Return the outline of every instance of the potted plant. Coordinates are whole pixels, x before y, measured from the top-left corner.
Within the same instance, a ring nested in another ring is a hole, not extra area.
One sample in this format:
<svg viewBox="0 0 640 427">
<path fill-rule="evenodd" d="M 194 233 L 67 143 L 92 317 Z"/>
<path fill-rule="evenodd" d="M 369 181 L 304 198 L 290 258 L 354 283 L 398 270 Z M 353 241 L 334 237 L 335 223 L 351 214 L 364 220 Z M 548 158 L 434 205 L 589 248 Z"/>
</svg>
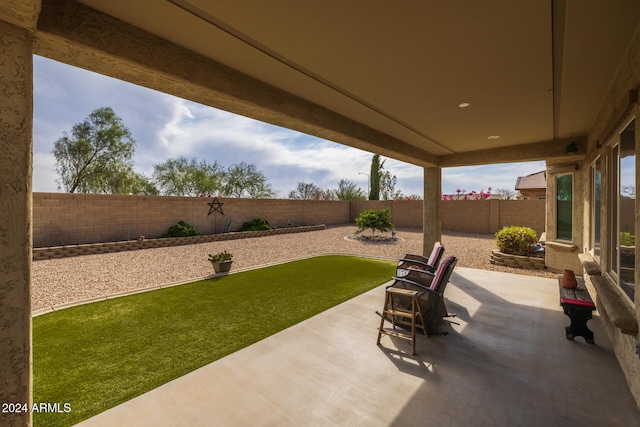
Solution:
<svg viewBox="0 0 640 427">
<path fill-rule="evenodd" d="M 208 260 L 212 263 L 215 273 L 228 272 L 231 267 L 233 255 L 225 250 L 214 255 L 209 254 Z"/>
</svg>

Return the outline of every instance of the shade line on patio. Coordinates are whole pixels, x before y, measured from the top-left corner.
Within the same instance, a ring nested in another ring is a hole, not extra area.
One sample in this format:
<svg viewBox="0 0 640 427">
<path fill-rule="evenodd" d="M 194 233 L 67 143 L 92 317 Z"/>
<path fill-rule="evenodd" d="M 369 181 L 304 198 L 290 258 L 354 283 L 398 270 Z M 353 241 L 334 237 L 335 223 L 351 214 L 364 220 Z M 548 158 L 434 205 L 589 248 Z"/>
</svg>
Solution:
<svg viewBox="0 0 640 427">
<path fill-rule="evenodd" d="M 382 308 L 384 285 L 266 339 L 83 422 L 80 426 L 145 425 L 362 425 L 457 425 L 638 425 L 640 414 L 616 359 L 600 318 L 596 315 L 588 324 L 595 334 L 596 345 L 588 345 L 580 338 L 570 342 L 565 339 L 564 327 L 569 321 L 560 308 L 556 280 L 461 268 L 455 271 L 447 291 L 449 310 L 458 314 L 455 324 L 446 325 L 451 334 L 443 337 L 418 337 L 417 356 L 411 356 L 407 342 L 385 337 L 381 348 L 375 345 L 378 321 L 375 311 Z M 575 410 L 576 399 L 580 399 L 579 410 Z"/>
</svg>

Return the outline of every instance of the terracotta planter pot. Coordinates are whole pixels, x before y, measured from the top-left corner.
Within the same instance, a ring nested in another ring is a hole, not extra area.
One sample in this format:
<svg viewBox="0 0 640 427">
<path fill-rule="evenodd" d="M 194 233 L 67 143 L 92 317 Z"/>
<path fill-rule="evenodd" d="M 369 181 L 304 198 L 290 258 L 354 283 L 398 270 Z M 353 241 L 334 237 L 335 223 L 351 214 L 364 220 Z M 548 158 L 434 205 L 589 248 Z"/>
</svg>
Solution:
<svg viewBox="0 0 640 427">
<path fill-rule="evenodd" d="M 577 281 L 574 272 L 571 270 L 564 270 L 562 276 L 561 283 L 562 287 L 569 289 L 576 289 L 577 287 Z"/>
</svg>

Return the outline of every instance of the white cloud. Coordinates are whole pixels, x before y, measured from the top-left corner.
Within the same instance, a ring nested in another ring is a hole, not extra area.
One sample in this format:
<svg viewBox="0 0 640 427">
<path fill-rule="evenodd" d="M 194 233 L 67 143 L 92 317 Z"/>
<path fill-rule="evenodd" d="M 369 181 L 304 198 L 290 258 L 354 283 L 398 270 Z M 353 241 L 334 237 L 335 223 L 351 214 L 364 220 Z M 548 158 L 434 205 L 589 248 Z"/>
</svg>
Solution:
<svg viewBox="0 0 640 427">
<path fill-rule="evenodd" d="M 51 166 L 55 164 L 55 157 L 50 153 L 34 152 L 33 159 L 33 192 L 57 192 L 58 190 L 56 181 L 58 178 L 57 172 L 55 170 L 55 166 Z"/>
</svg>

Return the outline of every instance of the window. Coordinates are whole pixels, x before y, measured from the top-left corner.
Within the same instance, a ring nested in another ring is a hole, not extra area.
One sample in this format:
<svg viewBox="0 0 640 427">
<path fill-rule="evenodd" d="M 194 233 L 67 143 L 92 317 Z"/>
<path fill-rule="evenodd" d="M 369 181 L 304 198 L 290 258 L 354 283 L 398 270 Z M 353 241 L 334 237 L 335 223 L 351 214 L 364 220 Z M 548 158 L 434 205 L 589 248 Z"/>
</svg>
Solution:
<svg viewBox="0 0 640 427">
<path fill-rule="evenodd" d="M 635 267 L 635 188 L 635 120 L 620 134 L 619 191 L 619 216 L 618 220 L 619 268 L 619 284 L 633 302 L 635 283 L 634 277 Z"/>
<path fill-rule="evenodd" d="M 611 271 L 617 281 L 618 263 L 618 210 L 619 176 L 618 169 L 619 171 L 619 146 L 616 145 L 610 150 L 609 161 L 610 178 L 609 183 L 609 192 L 610 196 L 609 201 L 609 239 L 608 262 Z"/>
<path fill-rule="evenodd" d="M 633 302 L 635 291 L 635 195 L 636 170 L 635 166 L 636 158 L 635 121 L 633 119 L 616 138 L 610 152 L 610 192 L 612 196 L 609 202 L 610 220 L 608 225 L 609 231 L 609 246 L 608 257 L 611 274 L 625 293 Z"/>
<path fill-rule="evenodd" d="M 601 160 L 599 157 L 590 168 L 590 223 L 590 252 L 595 260 L 599 263 L 600 261 L 601 216 L 602 179 L 601 169 Z"/>
<path fill-rule="evenodd" d="M 572 202 L 573 174 L 557 175 L 556 178 L 556 209 L 557 213 L 556 218 L 557 222 L 556 227 L 556 239 L 572 241 Z"/>
</svg>

